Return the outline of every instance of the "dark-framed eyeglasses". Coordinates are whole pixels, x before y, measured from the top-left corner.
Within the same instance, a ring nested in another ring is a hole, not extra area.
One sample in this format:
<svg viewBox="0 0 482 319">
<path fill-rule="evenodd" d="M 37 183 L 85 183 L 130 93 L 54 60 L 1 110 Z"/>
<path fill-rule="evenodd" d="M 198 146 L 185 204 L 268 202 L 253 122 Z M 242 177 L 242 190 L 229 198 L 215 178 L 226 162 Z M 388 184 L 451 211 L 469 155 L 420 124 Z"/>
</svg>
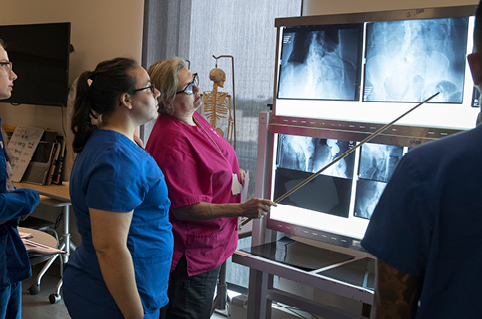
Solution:
<svg viewBox="0 0 482 319">
<path fill-rule="evenodd" d="M 10 75 L 13 69 L 13 63 L 11 61 L 5 62 L 7 61 L 1 61 L 0 64 L 2 68 L 6 71 L 8 75 Z"/>
<path fill-rule="evenodd" d="M 154 93 L 155 95 L 155 86 L 156 85 L 152 84 L 148 86 L 143 88 L 133 90 L 132 93 L 133 95 L 136 92 L 145 90 L 149 89 L 153 95 Z"/>
<path fill-rule="evenodd" d="M 193 73 L 193 78 L 192 82 L 188 84 L 184 90 L 175 93 L 177 94 L 175 95 L 179 94 L 184 93 L 188 95 L 192 95 L 193 93 L 193 91 L 194 85 L 198 86 L 199 84 L 198 74 L 196 72 L 194 75 Z"/>
</svg>

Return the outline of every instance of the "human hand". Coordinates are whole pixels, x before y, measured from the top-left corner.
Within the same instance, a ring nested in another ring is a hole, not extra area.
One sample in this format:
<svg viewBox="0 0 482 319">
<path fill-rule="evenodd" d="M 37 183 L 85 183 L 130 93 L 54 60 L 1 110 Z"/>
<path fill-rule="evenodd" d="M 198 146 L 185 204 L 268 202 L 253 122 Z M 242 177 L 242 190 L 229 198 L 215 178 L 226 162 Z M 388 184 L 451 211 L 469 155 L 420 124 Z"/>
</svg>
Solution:
<svg viewBox="0 0 482 319">
<path fill-rule="evenodd" d="M 240 169 L 240 179 L 241 185 L 243 185 L 244 187 L 246 172 L 242 169 Z"/>
<path fill-rule="evenodd" d="M 264 199 L 254 198 L 242 204 L 240 204 L 243 210 L 242 217 L 246 217 L 250 219 L 262 218 L 264 216 L 270 211 L 270 207 L 272 206 L 276 206 L 276 203 L 275 203 L 270 200 Z"/>
</svg>

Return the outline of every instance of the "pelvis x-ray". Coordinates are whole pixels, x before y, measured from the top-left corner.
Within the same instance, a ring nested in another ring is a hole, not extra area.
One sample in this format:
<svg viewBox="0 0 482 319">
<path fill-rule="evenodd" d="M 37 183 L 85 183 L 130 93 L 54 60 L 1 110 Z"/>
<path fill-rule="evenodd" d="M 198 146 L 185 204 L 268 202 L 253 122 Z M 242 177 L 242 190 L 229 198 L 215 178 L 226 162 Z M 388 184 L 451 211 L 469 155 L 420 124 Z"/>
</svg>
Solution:
<svg viewBox="0 0 482 319">
<path fill-rule="evenodd" d="M 403 147 L 399 146 L 366 143 L 361 146 L 359 173 L 359 178 L 375 181 L 388 182 L 389 179 L 403 155 Z"/>
<path fill-rule="evenodd" d="M 363 218 L 370 219 L 387 183 L 367 180 L 358 180 L 357 185 L 354 215 L 358 217 Z"/>
<path fill-rule="evenodd" d="M 302 136 L 286 135 L 279 135 L 277 162 L 278 167 L 313 173 L 319 170 L 341 155 L 356 144 L 355 142 L 329 139 L 325 139 Z M 351 153 L 321 173 L 321 174 L 331 176 L 351 179 L 353 177 L 354 165 L 354 153 Z"/>
<path fill-rule="evenodd" d="M 284 30 L 281 57 L 278 98 L 322 99 L 327 100 L 358 100 L 361 68 L 361 37 L 363 24 L 354 24 L 342 27 L 338 25 L 297 27 L 288 27 Z"/>
<path fill-rule="evenodd" d="M 404 148 L 400 146 L 386 145 L 368 143 L 361 145 L 359 171 L 359 178 L 356 187 L 355 208 L 354 215 L 358 217 L 369 219 L 373 213 L 376 205 L 388 181 L 400 160 L 404 154 Z"/>
<path fill-rule="evenodd" d="M 466 52 L 466 45 L 468 30 L 468 18 L 451 18 L 446 19 L 409 20 L 368 23 L 366 30 L 366 59 L 364 101 L 421 102 L 439 91 L 441 93 L 431 102 L 439 102 L 462 103 Z"/>
</svg>

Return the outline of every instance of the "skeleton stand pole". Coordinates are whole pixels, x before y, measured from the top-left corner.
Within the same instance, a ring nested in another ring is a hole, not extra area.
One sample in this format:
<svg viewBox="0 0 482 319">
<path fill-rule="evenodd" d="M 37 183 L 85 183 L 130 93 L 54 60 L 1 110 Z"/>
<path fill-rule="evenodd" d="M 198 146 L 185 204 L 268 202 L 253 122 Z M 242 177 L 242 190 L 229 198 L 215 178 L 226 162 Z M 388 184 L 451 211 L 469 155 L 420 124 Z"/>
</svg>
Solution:
<svg viewBox="0 0 482 319">
<path fill-rule="evenodd" d="M 213 55 L 213 57 L 216 61 L 216 68 L 217 66 L 217 60 L 221 58 L 231 58 L 232 62 L 232 79 L 233 101 L 232 99 L 233 107 L 233 138 L 234 140 L 233 147 L 236 151 L 236 117 L 235 98 L 235 86 L 234 67 L 234 57 L 230 55 L 221 55 L 217 57 Z"/>
</svg>

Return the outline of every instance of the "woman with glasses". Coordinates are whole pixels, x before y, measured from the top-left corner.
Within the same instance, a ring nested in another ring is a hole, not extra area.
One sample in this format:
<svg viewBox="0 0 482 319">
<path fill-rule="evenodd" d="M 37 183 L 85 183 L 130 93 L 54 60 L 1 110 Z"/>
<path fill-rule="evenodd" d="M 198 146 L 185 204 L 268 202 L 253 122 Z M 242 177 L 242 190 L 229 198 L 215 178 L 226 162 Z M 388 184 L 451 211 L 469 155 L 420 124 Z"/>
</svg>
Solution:
<svg viewBox="0 0 482 319">
<path fill-rule="evenodd" d="M 112 318 L 159 318 L 160 308 L 167 304 L 167 287 L 173 247 L 172 227 L 168 219 L 169 200 L 163 174 L 152 157 L 133 140 L 135 128 L 156 118 L 158 105 L 156 98 L 160 93 L 150 82 L 147 72 L 133 60 L 125 58 L 116 58 L 99 64 L 93 72 L 86 71 L 78 78 L 77 91 L 71 127 L 74 134 L 73 149 L 77 154 L 72 169 L 70 183 L 70 197 L 82 242 L 66 265 L 63 280 L 63 296 L 70 315 L 74 319 L 97 318 L 101 319 Z M 102 115 L 102 120 L 93 126 L 91 118 Z"/>
<path fill-rule="evenodd" d="M 270 207 L 275 204 L 269 200 L 253 199 L 245 203 L 240 203 L 240 193 L 234 190 L 244 183 L 244 176 L 241 172 L 235 152 L 229 143 L 196 111 L 202 103 L 197 74 L 193 74 L 187 69 L 185 60 L 177 57 L 168 60 L 155 62 L 148 70 L 151 80 L 160 90 L 159 103 L 159 115 L 146 146 L 165 174 L 171 206 L 170 211 L 170 220 L 173 225 L 174 243 L 174 250 L 168 289 L 169 303 L 165 310 L 165 318 L 210 318 L 215 287 L 220 268 L 224 261 L 234 253 L 237 245 L 238 235 L 237 231 L 238 217 L 259 218 L 268 212 Z"/>
<path fill-rule="evenodd" d="M 15 189 L 12 184 L 11 178 L 12 172 L 6 151 L 6 145 L 0 133 L 0 229 L 0 318 L 13 319 L 21 319 L 21 306 L 22 286 L 21 281 L 30 277 L 31 273 L 29 258 L 24 245 L 19 235 L 17 228 L 19 221 L 25 219 L 35 208 L 39 202 L 39 195 L 37 191 L 26 189 Z M 18 78 L 13 70 L 6 51 L 4 42 L 0 39 L 0 100 L 8 99 L 11 96 L 13 88 L 13 82 Z"/>
</svg>

